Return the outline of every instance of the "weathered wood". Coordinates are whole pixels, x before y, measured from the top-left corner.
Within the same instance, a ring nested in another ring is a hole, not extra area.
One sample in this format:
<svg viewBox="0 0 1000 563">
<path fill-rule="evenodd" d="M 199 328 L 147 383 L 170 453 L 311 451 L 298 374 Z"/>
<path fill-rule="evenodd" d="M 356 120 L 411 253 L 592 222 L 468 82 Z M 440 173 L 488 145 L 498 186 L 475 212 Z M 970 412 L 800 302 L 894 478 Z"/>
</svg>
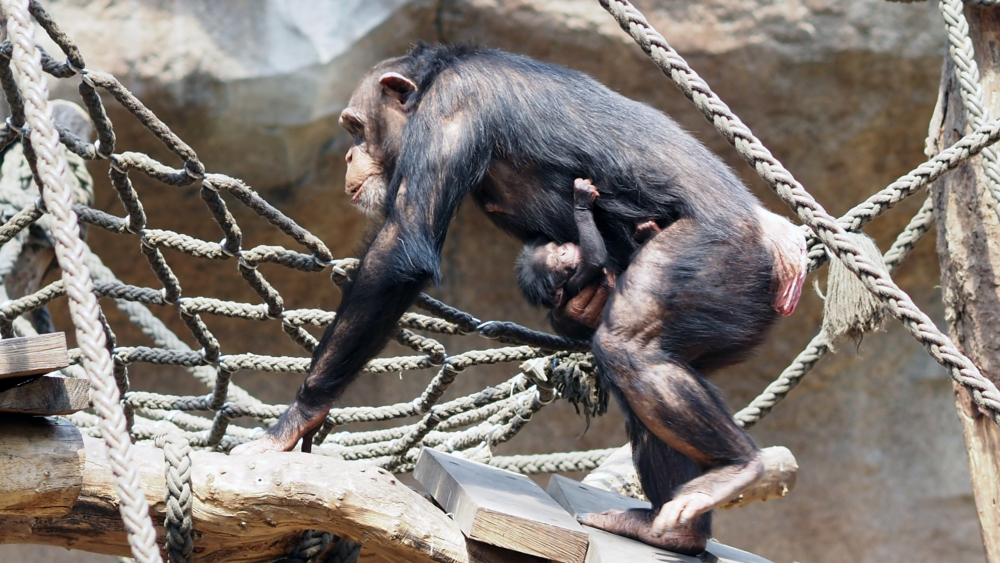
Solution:
<svg viewBox="0 0 1000 563">
<path fill-rule="evenodd" d="M 69 360 L 66 342 L 65 333 L 52 333 L 28 337 L 6 339 L 0 340 L 0 380 L 44 373 L 48 373 L 69 366 Z"/>
<path fill-rule="evenodd" d="M 200 563 L 252 563 L 277 560 L 291 552 L 306 529 L 317 529 L 360 541 L 384 562 L 509 563 L 525 561 L 523 556 L 465 539 L 457 524 L 427 500 L 383 470 L 359 463 L 294 452 L 232 457 L 220 453 L 196 451 L 191 456 L 196 560 Z M 79 498 L 70 513 L 57 519 L 25 506 L 20 515 L 0 515 L 0 542 L 53 545 L 111 555 L 128 555 L 130 551 L 118 506 L 113 474 L 101 440 L 82 437 L 86 457 L 81 486 L 63 480 L 64 495 L 79 490 Z M 162 545 L 165 489 L 163 451 L 141 442 L 135 448 L 139 473 Z M 13 472 L 0 465 L 0 504 L 13 491 L 35 495 L 33 482 L 11 482 L 8 476 L 30 465 L 43 475 L 46 470 L 54 474 L 66 463 L 51 463 L 53 443 L 34 439 L 38 453 L 20 460 Z M 29 417 L 21 417 L 19 422 L 0 422 L 0 458 L 34 436 Z M 78 440 L 80 431 L 71 428 Z"/>
<path fill-rule="evenodd" d="M 0 415 L 0 515 L 29 515 L 41 517 L 56 517 L 68 514 L 77 501 L 83 485 L 84 457 L 84 444 L 79 431 L 70 422 L 47 418 Z M 5 528 L 0 524 L 0 544 L 5 536 Z"/>
<path fill-rule="evenodd" d="M 989 182 L 983 169 L 981 157 L 975 157 L 939 180 L 932 187 L 937 233 L 937 247 L 941 268 L 941 286 L 950 336 L 979 367 L 983 375 L 1000 385 L 1000 276 L 1000 245 L 1000 225 L 996 213 L 997 203 L 989 194 Z M 988 562 L 1000 563 L 1000 430 L 974 406 L 965 390 L 956 386 L 958 415 L 962 426 L 968 454 L 973 490 Z M 967 4 L 965 9 L 989 114 L 994 117 L 1000 116 L 1000 54 L 996 47 L 1000 42 L 1000 12 L 995 8 L 977 8 Z M 939 103 L 944 112 L 937 112 L 942 118 L 931 131 L 938 136 L 937 150 L 950 145 L 970 129 L 967 123 L 953 66 L 949 64 L 943 78 Z"/>
<path fill-rule="evenodd" d="M 646 502 L 595 487 L 558 475 L 552 475 L 545 491 L 567 511 L 575 516 L 587 513 L 599 513 L 613 509 L 627 510 L 633 508 L 648 509 L 652 505 Z M 702 559 L 670 552 L 593 528 L 584 526 L 591 539 L 587 563 L 611 563 L 618 562 L 631 563 L 644 562 L 701 563 Z M 710 540 L 706 548 L 707 552 L 717 558 L 720 563 L 770 563 L 769 561 L 755 555 Z"/>
<path fill-rule="evenodd" d="M 446 511 L 452 515 L 466 536 L 472 539 L 564 563 L 583 563 L 586 559 L 588 535 L 576 521 L 528 477 L 425 448 L 421 453 L 413 475 Z"/>
<path fill-rule="evenodd" d="M 45 376 L 0 392 L 0 412 L 18 413 L 36 415 L 65 415 L 89 408 L 91 404 L 89 395 L 90 385 L 88 380 L 68 378 L 56 376 Z"/>
<path fill-rule="evenodd" d="M 797 462 L 790 450 L 780 445 L 761 449 L 765 467 L 761 476 L 738 496 L 719 508 L 726 509 L 746 505 L 756 501 L 764 501 L 786 497 L 794 487 L 796 481 L 798 468 Z M 642 492 L 632 461 L 630 445 L 625 445 L 613 454 L 583 479 L 583 483 L 601 489 L 629 496 Z"/>
<path fill-rule="evenodd" d="M 798 468 L 797 460 L 788 448 L 781 446 L 775 446 L 761 449 L 762 456 L 764 463 L 764 472 L 755 482 L 736 497 L 719 507 L 725 509 L 742 506 L 755 502 L 783 498 L 789 494 L 796 484 Z"/>
</svg>

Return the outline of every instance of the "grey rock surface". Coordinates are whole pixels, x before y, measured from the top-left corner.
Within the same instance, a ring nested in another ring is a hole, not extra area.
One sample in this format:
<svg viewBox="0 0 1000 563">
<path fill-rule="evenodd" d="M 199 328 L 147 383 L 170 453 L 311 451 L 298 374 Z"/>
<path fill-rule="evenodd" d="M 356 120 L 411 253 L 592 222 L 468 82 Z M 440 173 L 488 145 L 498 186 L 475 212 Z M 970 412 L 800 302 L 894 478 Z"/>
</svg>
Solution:
<svg viewBox="0 0 1000 563">
<path fill-rule="evenodd" d="M 583 70 L 619 92 L 666 111 L 724 157 L 773 210 L 787 211 L 673 86 L 657 70 L 595 0 L 388 0 L 96 2 L 48 2 L 57 20 L 78 41 L 90 67 L 112 72 L 197 150 L 208 169 L 240 177 L 344 257 L 357 250 L 365 222 L 343 195 L 344 154 L 350 140 L 335 124 L 358 78 L 376 61 L 403 53 L 414 40 L 472 42 L 507 49 Z M 869 335 L 857 351 L 849 345 L 827 359 L 752 434 L 761 445 L 784 444 L 795 453 L 801 468 L 796 489 L 790 498 L 720 513 L 715 527 L 719 540 L 776 561 L 823 563 L 880 563 L 885 560 L 978 562 L 984 560 L 963 445 L 947 374 L 895 323 L 884 333 Z M 875 0 L 643 0 L 635 4 L 828 210 L 837 215 L 920 163 L 944 49 L 944 35 L 935 3 L 898 4 Z M 542 328 L 543 314 L 529 308 L 517 294 L 512 265 L 519 246 L 468 205 L 453 224 L 444 255 L 444 283 L 433 293 L 482 319 L 509 319 Z M 821 301 L 809 292 L 794 315 L 782 320 L 755 358 L 715 378 L 734 408 L 742 407 L 794 357 L 820 326 Z M 567 404 L 543 410 L 531 427 L 498 453 L 535 453 L 617 446 L 626 440 L 617 411 L 586 425 Z M 194 189 L 175 190 L 136 182 L 152 226 L 175 229 L 212 241 L 221 238 Z M 168 258 L 188 296 L 204 295 L 257 302 L 231 263 L 208 264 L 171 253 Z M 934 241 L 924 241 L 897 274 L 898 283 L 943 327 Z M 226 352 L 299 353 L 275 326 L 213 318 L 208 321 Z M 93 232 L 89 242 L 121 279 L 141 285 L 157 285 L 133 238 Z M 382 404 L 412 399 L 431 374 L 365 376 L 343 399 L 343 405 Z M 291 307 L 335 307 L 340 294 L 324 275 L 292 274 L 275 269 L 265 271 Z M 179 369 L 132 366 L 132 388 L 188 394 L 205 392 Z M 233 380 L 267 402 L 287 402 L 300 381 L 297 376 L 239 373 Z M 172 163 L 162 146 L 121 110 L 113 110 L 121 150 L 143 151 Z M 884 250 L 921 202 L 912 200 L 869 226 Z M 99 561 L 95 556 L 57 558 L 42 548 L 1 546 L 0 561 Z M 484 368 L 463 373 L 453 393 L 467 393 L 504 378 L 510 368 Z M 248 245 L 285 242 L 262 221 L 242 212 L 237 214 Z M 97 180 L 97 206 L 121 214 L 106 177 L 106 162 L 91 168 Z M 108 313 L 123 346 L 148 342 L 109 306 Z M 54 83 L 54 94 L 75 99 L 75 82 Z M 444 339 L 451 352 L 482 344 L 466 339 Z M 54 308 L 57 326 L 68 326 L 64 306 Z M 164 319 L 192 344 L 178 318 Z"/>
</svg>

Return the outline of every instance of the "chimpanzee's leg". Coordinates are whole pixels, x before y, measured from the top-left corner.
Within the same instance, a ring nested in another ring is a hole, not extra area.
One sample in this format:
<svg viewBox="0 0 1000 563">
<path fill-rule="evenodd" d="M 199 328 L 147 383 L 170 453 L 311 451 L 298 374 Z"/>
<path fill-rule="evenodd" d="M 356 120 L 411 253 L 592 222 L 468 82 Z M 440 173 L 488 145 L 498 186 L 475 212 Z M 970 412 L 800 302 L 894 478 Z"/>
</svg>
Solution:
<svg viewBox="0 0 1000 563">
<path fill-rule="evenodd" d="M 689 364 L 725 366 L 762 339 L 775 314 L 770 302 L 771 255 L 754 230 L 722 236 L 707 232 L 689 220 L 681 220 L 660 232 L 644 246 L 618 281 L 594 340 L 595 356 L 602 374 L 611 381 L 635 415 L 634 428 L 643 427 L 698 466 L 701 473 L 676 490 L 672 488 L 656 502 L 667 500 L 643 541 L 672 549 L 690 551 L 692 537 L 703 533 L 701 546 L 708 535 L 708 523 L 696 519 L 731 498 L 754 482 L 764 469 L 759 450 L 750 437 L 736 425 L 717 390 L 703 379 Z M 635 537 L 634 531 L 649 517 L 628 511 L 586 522 L 606 530 Z M 666 487 L 676 482 L 671 474 L 675 467 L 651 466 L 656 475 L 644 475 L 643 483 L 660 480 Z M 654 455 L 642 432 L 633 432 L 633 447 Z"/>
<path fill-rule="evenodd" d="M 643 510 L 611 510 L 601 514 L 583 514 L 580 522 L 649 544 L 661 546 L 676 552 L 694 554 L 702 552 L 711 533 L 711 512 L 693 518 L 687 525 L 677 527 L 658 537 L 651 535 L 652 525 L 658 508 L 671 499 L 676 489 L 698 476 L 702 472 L 691 460 L 654 436 L 638 419 L 619 392 L 615 390 L 625 417 L 633 453 L 633 462 L 644 492 L 655 508 Z"/>
</svg>

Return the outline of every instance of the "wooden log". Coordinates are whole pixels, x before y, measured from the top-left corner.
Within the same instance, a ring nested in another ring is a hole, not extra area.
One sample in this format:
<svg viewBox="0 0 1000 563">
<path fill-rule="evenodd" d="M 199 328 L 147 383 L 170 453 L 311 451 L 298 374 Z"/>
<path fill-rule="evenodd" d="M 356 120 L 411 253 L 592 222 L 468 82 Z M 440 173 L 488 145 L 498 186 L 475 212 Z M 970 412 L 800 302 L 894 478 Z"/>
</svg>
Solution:
<svg viewBox="0 0 1000 563">
<path fill-rule="evenodd" d="M 798 468 L 797 461 L 789 449 L 781 446 L 773 446 L 761 449 L 765 467 L 762 476 L 740 494 L 720 507 L 726 509 L 746 505 L 756 501 L 764 501 L 786 497 L 795 486 Z M 634 496 L 642 491 L 632 462 L 630 445 L 626 445 L 612 455 L 583 479 L 583 483 L 600 489 L 628 496 Z"/>
<path fill-rule="evenodd" d="M 84 457 L 84 445 L 79 430 L 69 422 L 37 417 L 16 417 L 8 415 L 0 415 L 0 515 L 28 515 L 40 517 L 56 517 L 68 514 L 76 503 L 83 485 Z M 0 525 L 0 544 L 6 534 L 4 526 Z"/>
<path fill-rule="evenodd" d="M 69 414 L 89 408 L 91 404 L 89 395 L 90 385 L 89 380 L 50 376 L 45 376 L 0 392 L 0 412 L 17 413 L 48 416 Z"/>
<path fill-rule="evenodd" d="M 632 508 L 649 509 L 650 503 L 591 486 L 559 475 L 552 475 L 545 491 L 568 512 L 576 516 L 587 513 L 599 513 L 613 509 L 627 510 Z M 584 526 L 591 539 L 591 547 L 586 563 L 603 563 L 649 561 L 676 563 L 701 563 L 706 558 L 680 555 L 590 527 Z M 710 540 L 705 551 L 720 563 L 771 563 L 763 558 Z"/>
<path fill-rule="evenodd" d="M 798 468 L 797 461 L 789 449 L 780 445 L 761 449 L 764 462 L 764 472 L 754 483 L 737 496 L 720 507 L 724 509 L 742 506 L 755 502 L 783 498 L 788 495 L 795 486 Z"/>
<path fill-rule="evenodd" d="M 227 562 L 246 563 L 273 561 L 290 553 L 306 529 L 320 530 L 360 541 L 383 562 L 513 563 L 527 560 L 523 556 L 465 539 L 458 525 L 439 509 L 384 470 L 360 463 L 294 452 L 234 457 L 219 453 L 198 451 L 192 453 L 192 482 L 196 561 L 203 563 Z M 126 556 L 130 551 L 119 510 L 113 474 L 101 440 L 82 437 L 85 458 L 81 485 L 62 478 L 62 495 L 80 494 L 71 512 L 61 517 L 50 517 L 52 503 L 34 507 L 18 503 L 19 515 L 0 515 L 0 542 L 52 545 L 104 554 Z M 37 439 L 36 418 L 8 417 L 0 425 L 0 460 L 7 460 L 11 451 L 25 451 L 15 467 L 0 466 L 0 504 L 11 494 L 36 496 L 34 481 L 12 481 L 8 475 L 35 467 L 42 474 L 50 472 L 49 483 L 66 463 L 53 450 L 71 451 L 59 441 Z M 135 460 L 157 529 L 159 543 L 164 544 L 165 468 L 162 450 L 142 443 L 136 445 Z M 79 430 L 69 427 L 76 439 L 80 440 Z"/>
<path fill-rule="evenodd" d="M 52 372 L 67 367 L 69 362 L 65 333 L 51 333 L 35 336 L 0 340 L 0 380 Z"/>
<path fill-rule="evenodd" d="M 993 383 L 1000 385 L 1000 331 L 995 330 L 1000 322 L 1000 273 L 996 266 L 1000 260 L 1000 224 L 996 212 L 998 203 L 990 194 L 992 188 L 984 170 L 982 157 L 973 157 L 932 184 L 937 244 L 941 275 L 941 290 L 950 337 Z M 1000 429 L 975 406 L 965 389 L 955 384 L 956 405 L 967 448 L 973 491 L 988 563 L 1000 563 Z M 1000 18 L 996 7 L 977 7 L 966 4 L 965 11 L 986 102 L 985 111 L 994 118 L 1000 115 Z M 937 152 L 952 144 L 970 130 L 960 93 L 960 82 L 949 59 L 943 76 L 936 119 L 930 134 L 938 138 L 931 152 Z"/>
<path fill-rule="evenodd" d="M 425 448 L 421 453 L 414 471 L 414 476 L 446 511 L 451 514 L 467 537 L 486 543 L 564 563 L 585 563 L 589 540 L 588 535 L 577 522 L 536 484 L 526 476 Z"/>
</svg>

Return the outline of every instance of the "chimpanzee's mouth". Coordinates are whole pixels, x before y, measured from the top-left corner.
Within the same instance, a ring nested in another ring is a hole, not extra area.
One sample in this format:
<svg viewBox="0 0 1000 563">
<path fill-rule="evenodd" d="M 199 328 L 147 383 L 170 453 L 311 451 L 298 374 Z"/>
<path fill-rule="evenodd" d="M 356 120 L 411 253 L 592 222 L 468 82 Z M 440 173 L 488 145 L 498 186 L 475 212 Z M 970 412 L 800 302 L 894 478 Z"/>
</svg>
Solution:
<svg viewBox="0 0 1000 563">
<path fill-rule="evenodd" d="M 356 204 L 369 179 L 366 179 L 365 181 L 353 188 L 349 187 L 346 189 L 347 193 L 351 195 L 351 203 Z"/>
</svg>

